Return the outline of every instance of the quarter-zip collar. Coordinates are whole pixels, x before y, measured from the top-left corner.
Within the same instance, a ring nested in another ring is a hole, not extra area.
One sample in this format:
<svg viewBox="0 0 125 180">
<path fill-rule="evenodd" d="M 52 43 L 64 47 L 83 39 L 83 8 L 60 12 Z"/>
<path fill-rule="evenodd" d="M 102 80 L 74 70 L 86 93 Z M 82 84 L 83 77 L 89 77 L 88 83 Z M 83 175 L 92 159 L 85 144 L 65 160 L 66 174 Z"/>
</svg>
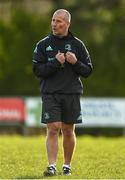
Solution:
<svg viewBox="0 0 125 180">
<path fill-rule="evenodd" d="M 54 38 L 55 39 L 62 40 L 60 39 L 65 40 L 72 39 L 74 37 L 72 33 L 69 31 L 67 36 L 61 37 L 55 35 L 51 33 L 50 36 Z"/>
</svg>

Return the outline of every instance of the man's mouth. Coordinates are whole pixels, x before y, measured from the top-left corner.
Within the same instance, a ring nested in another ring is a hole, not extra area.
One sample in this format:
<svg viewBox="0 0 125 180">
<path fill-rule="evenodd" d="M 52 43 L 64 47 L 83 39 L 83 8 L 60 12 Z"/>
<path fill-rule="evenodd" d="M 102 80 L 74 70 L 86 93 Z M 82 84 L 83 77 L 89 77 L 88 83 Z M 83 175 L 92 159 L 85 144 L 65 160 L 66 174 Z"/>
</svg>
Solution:
<svg viewBox="0 0 125 180">
<path fill-rule="evenodd" d="M 53 31 L 56 31 L 56 28 L 52 28 Z"/>
</svg>

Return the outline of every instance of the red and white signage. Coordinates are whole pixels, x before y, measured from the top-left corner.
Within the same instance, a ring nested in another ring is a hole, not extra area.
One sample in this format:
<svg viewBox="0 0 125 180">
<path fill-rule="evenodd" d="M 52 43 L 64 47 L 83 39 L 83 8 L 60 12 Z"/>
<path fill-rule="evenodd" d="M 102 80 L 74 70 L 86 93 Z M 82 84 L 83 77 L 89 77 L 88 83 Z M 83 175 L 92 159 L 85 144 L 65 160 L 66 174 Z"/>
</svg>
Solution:
<svg viewBox="0 0 125 180">
<path fill-rule="evenodd" d="M 25 120 L 25 107 L 24 100 L 20 98 L 0 98 L 0 121 L 21 121 L 21 122 Z"/>
</svg>

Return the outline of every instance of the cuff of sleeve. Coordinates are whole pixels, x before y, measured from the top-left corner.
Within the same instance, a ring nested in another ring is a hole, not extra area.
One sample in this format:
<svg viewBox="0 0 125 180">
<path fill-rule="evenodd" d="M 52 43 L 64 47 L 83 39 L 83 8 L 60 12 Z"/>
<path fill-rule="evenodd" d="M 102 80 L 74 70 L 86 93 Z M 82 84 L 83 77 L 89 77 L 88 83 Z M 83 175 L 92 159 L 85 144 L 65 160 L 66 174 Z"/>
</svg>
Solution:
<svg viewBox="0 0 125 180">
<path fill-rule="evenodd" d="M 75 68 L 77 68 L 81 66 L 81 62 L 80 61 L 76 61 L 75 65 L 74 63 L 73 66 Z"/>
<path fill-rule="evenodd" d="M 61 63 L 55 58 L 54 62 L 57 67 L 60 67 L 61 65 Z"/>
</svg>

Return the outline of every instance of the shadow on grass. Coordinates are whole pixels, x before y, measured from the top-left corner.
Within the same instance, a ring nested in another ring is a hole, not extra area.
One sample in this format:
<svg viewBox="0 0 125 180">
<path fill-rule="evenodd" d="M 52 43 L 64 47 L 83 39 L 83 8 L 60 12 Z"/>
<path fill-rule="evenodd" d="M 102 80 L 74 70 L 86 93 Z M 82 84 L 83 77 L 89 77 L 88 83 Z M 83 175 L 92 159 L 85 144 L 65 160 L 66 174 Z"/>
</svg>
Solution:
<svg viewBox="0 0 125 180">
<path fill-rule="evenodd" d="M 58 175 L 52 176 L 42 176 L 44 175 L 38 176 L 23 176 L 17 177 L 14 179 L 51 179 L 49 178 L 53 179 L 57 179 L 58 176 L 62 176 L 62 174 L 60 173 L 56 174 Z"/>
<path fill-rule="evenodd" d="M 45 177 L 43 176 L 21 176 L 19 177 L 14 178 L 16 179 L 45 179 Z"/>
</svg>

